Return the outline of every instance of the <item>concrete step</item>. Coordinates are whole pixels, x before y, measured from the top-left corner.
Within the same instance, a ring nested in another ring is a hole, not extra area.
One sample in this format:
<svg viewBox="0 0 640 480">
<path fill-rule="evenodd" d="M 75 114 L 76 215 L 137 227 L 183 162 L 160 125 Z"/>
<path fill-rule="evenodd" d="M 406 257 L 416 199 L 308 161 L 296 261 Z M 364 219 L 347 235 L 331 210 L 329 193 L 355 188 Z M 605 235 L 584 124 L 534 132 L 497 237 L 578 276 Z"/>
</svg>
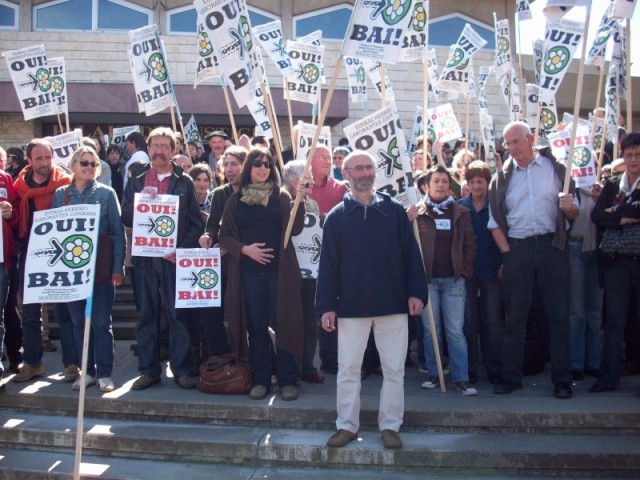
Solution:
<svg viewBox="0 0 640 480">
<path fill-rule="evenodd" d="M 152 460 L 256 466 L 284 466 L 317 469 L 333 465 L 342 468 L 388 469 L 392 471 L 415 472 L 472 470 L 482 474 L 499 473 L 537 475 L 556 474 L 602 476 L 631 476 L 640 473 L 640 438 L 636 435 L 597 435 L 545 434 L 443 433 L 415 432 L 403 433 L 404 448 L 396 451 L 383 449 L 378 432 L 363 432 L 358 440 L 343 449 L 329 448 L 324 444 L 333 431 L 245 426 L 193 425 L 166 423 L 109 420 L 85 418 L 83 449 L 87 454 Z M 72 454 L 75 441 L 76 419 L 72 417 L 25 414 L 17 412 L 1 412 L 0 445 L 17 449 L 52 449 Z"/>
</svg>

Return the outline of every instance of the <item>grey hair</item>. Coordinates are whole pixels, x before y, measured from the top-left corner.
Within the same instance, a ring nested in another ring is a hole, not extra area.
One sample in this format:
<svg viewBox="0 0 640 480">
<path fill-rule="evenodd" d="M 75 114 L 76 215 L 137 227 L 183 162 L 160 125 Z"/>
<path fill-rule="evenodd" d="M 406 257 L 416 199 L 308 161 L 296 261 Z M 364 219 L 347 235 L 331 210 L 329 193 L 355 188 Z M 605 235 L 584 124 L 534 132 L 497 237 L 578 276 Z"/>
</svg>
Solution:
<svg viewBox="0 0 640 480">
<path fill-rule="evenodd" d="M 508 131 L 514 127 L 518 127 L 521 131 L 527 135 L 531 135 L 532 133 L 531 129 L 527 123 L 523 121 L 514 121 L 510 122 L 504 127 L 503 132 L 503 136 L 505 135 L 507 131 Z"/>
<path fill-rule="evenodd" d="M 299 181 L 303 174 L 306 164 L 306 160 L 297 160 L 293 161 L 289 161 L 284 167 L 283 176 L 283 182 L 286 187 L 290 187 L 294 181 Z"/>
<path fill-rule="evenodd" d="M 344 160 L 343 165 L 343 170 L 348 168 L 351 159 L 357 157 L 367 157 L 375 167 L 376 163 L 375 159 L 371 154 L 366 151 L 362 150 L 355 150 L 349 154 Z"/>
</svg>

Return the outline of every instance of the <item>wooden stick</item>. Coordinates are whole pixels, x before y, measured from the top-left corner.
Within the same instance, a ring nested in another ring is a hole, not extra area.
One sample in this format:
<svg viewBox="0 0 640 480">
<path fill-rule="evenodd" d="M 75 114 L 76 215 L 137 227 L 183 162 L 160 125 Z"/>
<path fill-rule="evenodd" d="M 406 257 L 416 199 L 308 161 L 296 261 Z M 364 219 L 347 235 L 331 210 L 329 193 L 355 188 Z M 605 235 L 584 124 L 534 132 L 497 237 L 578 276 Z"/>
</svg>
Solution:
<svg viewBox="0 0 640 480">
<path fill-rule="evenodd" d="M 286 78 L 283 78 L 283 84 L 285 92 L 287 104 L 288 116 L 290 131 L 290 135 L 292 147 L 293 157 L 295 160 L 297 152 L 297 146 L 294 141 L 293 136 L 293 120 L 291 106 L 290 96 L 289 92 Z"/>
<path fill-rule="evenodd" d="M 537 110 L 535 126 L 535 133 L 533 145 L 537 146 L 539 138 L 540 126 L 542 106 L 542 103 L 541 103 L 538 98 L 538 103 Z"/>
<path fill-rule="evenodd" d="M 631 35 L 630 26 L 630 18 L 626 18 L 626 84 L 627 88 L 626 95 L 626 109 L 627 113 L 626 126 L 627 132 L 632 133 L 632 115 L 633 111 L 632 96 L 632 87 L 631 64 L 631 46 L 630 39 Z"/>
<path fill-rule="evenodd" d="M 441 361 L 438 340 L 436 332 L 434 316 L 431 304 L 427 300 L 427 304 L 423 307 L 427 309 L 429 325 L 433 343 L 438 373 L 440 388 L 442 393 L 446 393 L 446 387 L 444 379 L 444 374 Z M 413 226 L 414 234 L 421 254 L 421 258 L 424 258 L 420 238 L 417 220 L 413 220 Z"/>
<path fill-rule="evenodd" d="M 175 107 L 172 100 L 170 107 L 170 111 L 172 126 L 172 131 L 175 132 L 177 131 L 177 128 L 175 116 Z"/>
<path fill-rule="evenodd" d="M 568 155 L 568 164 L 566 165 L 566 169 L 563 189 L 563 193 L 567 194 L 569 190 L 571 178 L 571 173 L 573 161 L 579 116 L 584 74 L 584 63 L 587 51 L 587 41 L 589 29 L 590 13 L 590 3 L 586 7 L 586 16 L 583 39 L 581 56 L 578 69 L 578 79 L 576 89 L 573 117 L 573 122 L 571 134 L 570 145 Z"/>
<path fill-rule="evenodd" d="M 524 109 L 526 105 L 526 80 L 524 76 L 522 63 L 521 44 L 520 30 L 519 21 L 516 14 L 516 18 L 517 42 L 518 55 L 519 75 L 519 90 L 521 106 L 520 111 L 520 119 L 525 120 Z"/>
<path fill-rule="evenodd" d="M 615 142 L 613 142 L 613 146 L 614 148 L 613 153 L 613 157 L 611 160 L 612 162 L 618 159 L 618 154 L 619 138 L 618 131 L 616 131 L 615 134 Z M 616 111 L 618 118 L 620 115 L 620 97 L 619 97 L 616 92 Z M 619 126 L 616 120 L 616 130 L 619 130 Z"/>
<path fill-rule="evenodd" d="M 601 147 L 597 161 L 597 166 L 596 183 L 600 183 L 600 179 L 601 177 L 603 164 L 604 148 L 606 142 L 607 126 L 606 116 L 603 128 Z"/>
<path fill-rule="evenodd" d="M 337 62 L 331 82 L 328 91 L 323 108 L 321 112 L 307 157 L 303 177 L 310 175 L 311 161 L 315 152 L 317 143 L 325 120 L 338 77 L 343 61 L 342 57 L 340 57 Z M 291 235 L 293 224 L 300 201 L 300 196 L 296 196 L 285 234 L 283 248 L 286 249 Z"/>
<path fill-rule="evenodd" d="M 592 147 L 595 148 L 595 127 L 597 118 L 598 110 L 600 107 L 600 99 L 602 91 L 603 82 L 604 76 L 604 64 L 602 67 L 598 67 L 600 71 L 599 74 L 599 81 L 597 90 L 596 101 L 594 112 L 594 121 L 592 130 L 591 141 Z M 604 136 L 603 141 L 601 147 L 605 146 L 604 145 Z M 606 124 L 606 114 L 604 123 Z"/>
<path fill-rule="evenodd" d="M 382 108 L 385 108 L 386 104 L 387 97 L 386 90 L 386 70 L 385 63 L 381 62 L 380 74 L 381 76 L 381 100 Z"/>
<path fill-rule="evenodd" d="M 470 95 L 468 92 L 466 96 L 465 109 L 466 109 L 465 116 L 465 151 L 466 151 L 468 151 L 469 144 L 470 116 Z M 465 156 L 468 154 L 465 152 Z"/>
<path fill-rule="evenodd" d="M 91 314 L 93 299 L 92 293 L 86 300 L 85 315 L 85 324 L 83 342 L 81 368 L 80 385 L 78 405 L 78 411 L 76 432 L 75 445 L 74 472 L 74 480 L 80 480 L 80 469 L 82 452 L 84 420 L 85 388 L 88 357 L 89 340 L 90 336 Z"/>
<path fill-rule="evenodd" d="M 234 137 L 235 144 L 239 144 L 238 135 L 235 122 L 234 115 L 232 110 L 229 96 L 226 85 L 224 83 L 224 78 L 222 88 L 228 113 L 232 128 L 232 132 Z"/>
<path fill-rule="evenodd" d="M 71 131 L 70 126 L 70 120 L 68 110 L 65 116 L 65 120 L 67 132 L 69 132 Z"/>
<path fill-rule="evenodd" d="M 268 104 L 271 109 L 273 117 L 275 120 L 275 131 L 271 131 L 275 138 L 273 139 L 274 145 L 280 145 L 280 150 L 283 150 L 283 145 L 281 133 L 279 124 L 277 120 L 277 115 L 275 110 L 275 106 L 271 95 L 270 90 L 268 90 L 269 94 L 268 96 L 269 102 Z M 278 139 L 275 139 L 276 134 Z M 266 87 L 266 82 L 265 85 Z"/>
<path fill-rule="evenodd" d="M 276 124 L 277 120 L 275 116 L 275 112 L 273 112 L 271 98 L 269 93 L 267 93 L 266 85 L 263 78 L 261 85 L 263 94 L 266 104 L 267 113 L 271 127 L 274 142 L 275 142 L 276 151 L 281 173 L 284 172 L 284 163 L 282 155 L 282 150 L 277 133 L 277 128 Z"/>
<path fill-rule="evenodd" d="M 61 133 L 64 133 L 65 131 L 62 124 L 61 118 L 59 113 L 56 113 L 57 118 L 59 127 Z"/>
<path fill-rule="evenodd" d="M 429 88 L 429 81 L 428 68 L 427 63 L 423 60 L 423 114 L 422 119 L 423 141 L 423 171 L 427 171 L 427 151 L 426 147 L 427 143 L 428 127 L 428 106 L 429 102 L 428 98 Z M 430 154 L 432 153 L 428 152 Z"/>
</svg>

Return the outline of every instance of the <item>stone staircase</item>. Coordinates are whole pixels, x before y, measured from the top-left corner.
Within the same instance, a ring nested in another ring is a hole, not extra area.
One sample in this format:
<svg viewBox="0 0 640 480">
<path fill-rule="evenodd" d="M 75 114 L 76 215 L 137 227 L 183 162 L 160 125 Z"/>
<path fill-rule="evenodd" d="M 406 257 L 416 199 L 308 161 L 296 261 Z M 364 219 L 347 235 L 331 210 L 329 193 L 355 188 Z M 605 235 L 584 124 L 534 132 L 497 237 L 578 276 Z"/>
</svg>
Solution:
<svg viewBox="0 0 640 480">
<path fill-rule="evenodd" d="M 363 382 L 360 438 L 343 449 L 330 449 L 324 444 L 335 428 L 335 377 L 330 376 L 323 385 L 301 384 L 299 401 L 283 403 L 275 389 L 264 401 L 251 401 L 247 395 L 231 396 L 210 395 L 180 389 L 172 380 L 169 368 L 162 384 L 139 392 L 128 390 L 136 374 L 136 361 L 125 342 L 117 342 L 114 377 L 118 390 L 102 395 L 94 386 L 87 390 L 83 450 L 83 471 L 88 479 L 91 473 L 102 479 L 190 479 L 317 478 L 338 480 L 356 478 L 402 479 L 445 478 L 517 478 L 556 476 L 580 478 L 640 478 L 640 377 L 626 377 L 620 390 L 600 395 L 587 394 L 588 383 L 577 384 L 573 400 L 564 401 L 553 399 L 547 373 L 527 378 L 524 389 L 507 396 L 494 395 L 489 384 L 481 380 L 477 386 L 481 394 L 474 398 L 464 397 L 452 388 L 445 393 L 420 389 L 424 375 L 410 367 L 405 380 L 406 410 L 402 436 L 405 446 L 399 451 L 384 450 L 376 430 L 378 394 L 382 379 L 373 375 Z M 9 383 L 0 400 L 0 479 L 72 478 L 78 395 L 62 379 L 59 352 L 44 357 L 48 376 L 23 384 Z"/>
</svg>

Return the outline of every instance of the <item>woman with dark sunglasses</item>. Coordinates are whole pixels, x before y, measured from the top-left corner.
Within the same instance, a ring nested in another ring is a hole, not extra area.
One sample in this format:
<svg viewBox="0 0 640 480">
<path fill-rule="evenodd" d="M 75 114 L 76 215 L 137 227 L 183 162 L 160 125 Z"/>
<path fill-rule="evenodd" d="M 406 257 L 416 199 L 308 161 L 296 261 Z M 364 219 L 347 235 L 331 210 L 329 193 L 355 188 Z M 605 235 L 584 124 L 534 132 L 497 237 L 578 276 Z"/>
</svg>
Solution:
<svg viewBox="0 0 640 480">
<path fill-rule="evenodd" d="M 72 181 L 70 185 L 58 189 L 55 193 L 52 208 L 68 205 L 87 204 L 100 204 L 99 237 L 94 278 L 93 300 L 91 316 L 91 332 L 87 363 L 87 371 L 82 373 L 71 387 L 75 390 L 80 390 L 82 380 L 87 388 L 98 383 L 101 392 L 112 392 L 115 387 L 111 377 L 114 358 L 114 344 L 111 315 L 116 287 L 122 285 L 125 248 L 125 240 L 120 208 L 115 191 L 110 187 L 96 181 L 101 169 L 100 159 L 93 148 L 84 146 L 75 151 L 69 163 L 69 167 L 72 173 Z M 82 352 L 85 318 L 84 314 L 86 301 L 81 300 L 64 304 L 56 304 L 56 317 L 67 313 L 60 309 L 67 309 L 73 323 L 73 337 L 78 355 Z"/>
<path fill-rule="evenodd" d="M 225 317 L 228 323 L 230 339 L 240 360 L 247 356 L 247 331 L 249 340 L 248 353 L 254 377 L 250 398 L 257 400 L 265 398 L 270 391 L 272 369 L 272 348 L 269 327 L 276 333 L 276 374 L 283 401 L 297 400 L 297 360 L 302 352 L 303 329 L 301 295 L 301 278 L 294 248 L 291 241 L 283 249 L 283 241 L 291 210 L 291 196 L 279 187 L 277 171 L 272 155 L 265 148 L 254 148 L 249 153 L 242 167 L 239 190 L 230 197 L 222 217 L 219 238 L 220 244 L 229 254 L 228 284 L 225 299 Z M 305 211 L 304 202 L 300 203 L 293 226 L 292 236 L 302 232 Z M 304 198 L 309 184 L 301 181 L 298 194 Z"/>
</svg>

